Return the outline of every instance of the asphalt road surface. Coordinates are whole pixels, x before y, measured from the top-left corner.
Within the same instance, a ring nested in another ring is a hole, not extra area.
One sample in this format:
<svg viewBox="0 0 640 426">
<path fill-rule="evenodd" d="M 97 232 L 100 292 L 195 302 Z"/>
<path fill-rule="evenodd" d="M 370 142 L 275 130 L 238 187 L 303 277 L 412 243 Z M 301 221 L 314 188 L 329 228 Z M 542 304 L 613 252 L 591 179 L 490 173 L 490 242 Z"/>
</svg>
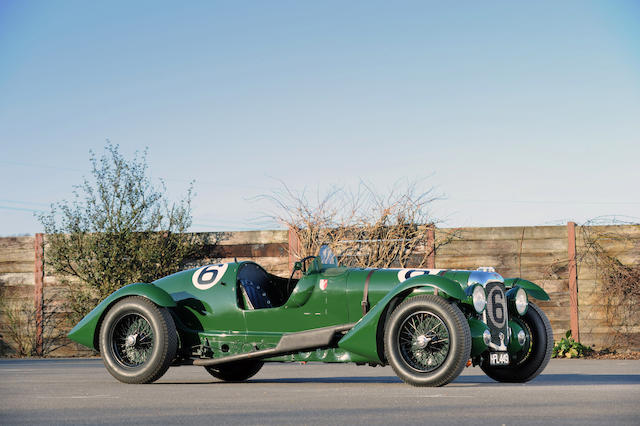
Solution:
<svg viewBox="0 0 640 426">
<path fill-rule="evenodd" d="M 100 359 L 26 360 L 6 360 L 0 360 L 0 424 L 82 424 L 86 423 L 115 424 L 129 423 L 150 424 L 441 424 L 521 425 L 526 424 L 640 424 L 640 361 L 553 360 L 541 376 L 526 384 L 500 384 L 486 377 L 479 368 L 467 368 L 457 380 L 442 388 L 415 388 L 402 383 L 389 367 L 375 368 L 365 366 L 320 364 L 267 364 L 250 382 L 237 384 L 218 382 L 201 367 L 172 367 L 160 381 L 150 385 L 130 385 L 119 383 L 107 373 Z"/>
</svg>

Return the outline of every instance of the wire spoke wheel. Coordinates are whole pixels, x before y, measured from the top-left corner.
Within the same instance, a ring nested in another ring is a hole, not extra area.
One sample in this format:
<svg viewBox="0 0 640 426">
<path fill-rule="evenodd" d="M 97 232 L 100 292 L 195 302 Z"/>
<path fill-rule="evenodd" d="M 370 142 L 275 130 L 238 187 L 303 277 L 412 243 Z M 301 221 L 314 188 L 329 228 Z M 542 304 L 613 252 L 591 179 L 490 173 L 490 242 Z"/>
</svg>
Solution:
<svg viewBox="0 0 640 426">
<path fill-rule="evenodd" d="M 153 350 L 154 336 L 151 326 L 148 320 L 141 315 L 136 313 L 126 315 L 119 320 L 114 326 L 113 331 L 112 341 L 114 353 L 118 361 L 127 367 L 136 367 L 145 363 L 149 358 Z"/>
<path fill-rule="evenodd" d="M 471 344 L 471 336 L 468 322 L 458 307 L 442 297 L 434 295 L 410 297 L 397 306 L 386 321 L 384 335 L 384 346 L 385 358 L 399 378 L 414 386 L 442 386 L 454 380 L 461 372 L 470 356 Z"/>
<path fill-rule="evenodd" d="M 450 339 L 447 327 L 441 319 L 432 313 L 424 311 L 420 311 L 409 315 L 401 325 L 398 335 L 398 344 L 403 358 L 409 366 L 419 372 L 430 372 L 441 366 L 446 358 L 450 348 Z"/>
<path fill-rule="evenodd" d="M 130 296 L 122 299 L 116 303 L 107 311 L 100 327 L 99 342 L 100 351 L 107 370 L 117 379 L 126 383 L 150 383 L 161 377 L 168 369 L 176 354 L 178 345 L 177 333 L 173 319 L 168 309 L 158 306 L 148 299 L 141 296 Z"/>
</svg>

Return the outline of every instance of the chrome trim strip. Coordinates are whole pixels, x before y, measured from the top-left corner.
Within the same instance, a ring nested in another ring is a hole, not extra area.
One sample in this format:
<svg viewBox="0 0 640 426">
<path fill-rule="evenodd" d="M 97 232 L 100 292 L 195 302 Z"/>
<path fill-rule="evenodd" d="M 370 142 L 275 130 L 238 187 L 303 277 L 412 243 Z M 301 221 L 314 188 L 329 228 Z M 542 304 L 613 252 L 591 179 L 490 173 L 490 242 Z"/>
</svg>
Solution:
<svg viewBox="0 0 640 426">
<path fill-rule="evenodd" d="M 504 283 L 504 278 L 500 275 L 494 272 L 472 271 L 469 276 L 467 284 L 469 286 L 473 284 L 479 284 L 483 286 L 490 282 L 497 282 Z"/>
</svg>

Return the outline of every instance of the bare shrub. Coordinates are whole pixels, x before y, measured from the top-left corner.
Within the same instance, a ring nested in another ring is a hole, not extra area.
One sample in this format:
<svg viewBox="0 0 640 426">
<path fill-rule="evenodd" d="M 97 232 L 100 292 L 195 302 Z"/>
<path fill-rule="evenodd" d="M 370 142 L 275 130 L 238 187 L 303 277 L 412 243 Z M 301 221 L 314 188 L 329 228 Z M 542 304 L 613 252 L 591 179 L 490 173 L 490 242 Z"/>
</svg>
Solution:
<svg viewBox="0 0 640 426">
<path fill-rule="evenodd" d="M 592 220 L 580 228 L 586 249 L 578 258 L 578 266 L 588 266 L 596 272 L 596 279 L 598 283 L 598 293 L 605 317 L 606 325 L 614 331 L 613 346 L 637 347 L 640 345 L 640 334 L 636 332 L 640 324 L 640 251 L 640 240 L 623 231 L 623 228 L 601 227 L 590 225 L 600 223 Z M 637 252 L 634 262 L 624 264 L 618 257 L 622 254 L 631 255 Z"/>
<path fill-rule="evenodd" d="M 317 193 L 311 199 L 305 191 L 296 192 L 284 184 L 282 190 L 268 197 L 279 209 L 273 217 L 292 231 L 300 244 L 292 247 L 292 255 L 297 258 L 317 254 L 320 247 L 325 244 L 330 246 L 344 266 L 384 268 L 389 267 L 424 267 L 434 250 L 432 238 L 436 220 L 430 215 L 429 206 L 438 198 L 431 189 L 423 190 L 417 182 L 396 185 L 384 195 L 373 187 L 362 183 L 353 191 L 335 187 L 323 194 Z M 438 246 L 446 244 L 458 236 L 452 234 L 438 242 Z"/>
<path fill-rule="evenodd" d="M 37 312 L 33 302 L 25 300 L 17 301 L 8 301 L 3 296 L 0 300 L 0 309 L 4 314 L 6 320 L 4 321 L 5 331 L 3 338 L 9 345 L 5 350 L 13 355 L 21 357 L 38 355 L 38 340 L 37 336 L 38 322 Z M 69 344 L 65 331 L 64 322 L 64 316 L 55 309 L 43 309 L 41 322 L 42 330 L 42 356 L 48 356 L 54 351 Z M 47 297 L 44 301 L 44 306 L 53 306 L 53 298 Z"/>
</svg>

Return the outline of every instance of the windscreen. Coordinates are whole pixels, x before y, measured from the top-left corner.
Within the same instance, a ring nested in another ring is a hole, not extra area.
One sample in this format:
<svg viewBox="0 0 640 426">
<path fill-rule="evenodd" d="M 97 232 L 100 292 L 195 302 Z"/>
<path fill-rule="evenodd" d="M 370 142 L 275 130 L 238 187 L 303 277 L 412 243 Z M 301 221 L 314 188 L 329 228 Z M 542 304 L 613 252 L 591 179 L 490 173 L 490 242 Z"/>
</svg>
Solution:
<svg viewBox="0 0 640 426">
<path fill-rule="evenodd" d="M 327 265 L 338 266 L 338 262 L 336 256 L 328 245 L 324 245 L 320 247 L 319 254 L 318 254 L 320 258 L 323 265 Z"/>
</svg>

